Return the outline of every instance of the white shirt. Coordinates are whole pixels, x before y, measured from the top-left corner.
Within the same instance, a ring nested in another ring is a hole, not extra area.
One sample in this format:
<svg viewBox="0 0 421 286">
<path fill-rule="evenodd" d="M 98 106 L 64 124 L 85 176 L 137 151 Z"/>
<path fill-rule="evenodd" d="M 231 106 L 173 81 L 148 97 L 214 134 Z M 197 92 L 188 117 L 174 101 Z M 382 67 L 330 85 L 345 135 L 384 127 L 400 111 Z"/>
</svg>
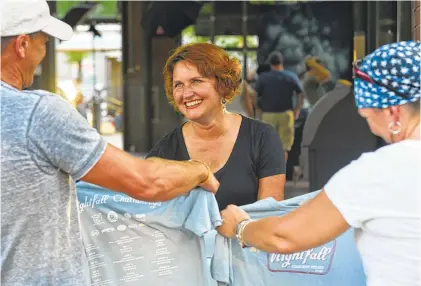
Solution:
<svg viewBox="0 0 421 286">
<path fill-rule="evenodd" d="M 325 190 L 328 197 L 341 213 L 349 225 L 355 228 L 355 240 L 362 259 L 367 278 L 367 286 L 390 286 L 421 285 L 421 185 L 420 181 L 421 159 L 421 141 L 406 140 L 401 142 L 389 145 L 370 153 L 365 153 L 361 157 L 342 169 L 333 176 L 325 186 Z"/>
</svg>

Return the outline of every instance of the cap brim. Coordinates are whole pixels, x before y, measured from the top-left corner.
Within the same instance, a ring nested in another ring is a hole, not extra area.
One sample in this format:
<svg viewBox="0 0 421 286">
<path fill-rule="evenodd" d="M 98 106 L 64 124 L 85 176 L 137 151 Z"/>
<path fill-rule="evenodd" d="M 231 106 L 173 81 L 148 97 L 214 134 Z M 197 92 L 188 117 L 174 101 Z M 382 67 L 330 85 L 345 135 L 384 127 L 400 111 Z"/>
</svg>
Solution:
<svg viewBox="0 0 421 286">
<path fill-rule="evenodd" d="M 70 25 L 56 18 L 52 17 L 50 17 L 49 21 L 46 27 L 44 27 L 41 31 L 51 36 L 59 39 L 64 41 L 69 40 L 73 37 L 73 31 Z"/>
</svg>

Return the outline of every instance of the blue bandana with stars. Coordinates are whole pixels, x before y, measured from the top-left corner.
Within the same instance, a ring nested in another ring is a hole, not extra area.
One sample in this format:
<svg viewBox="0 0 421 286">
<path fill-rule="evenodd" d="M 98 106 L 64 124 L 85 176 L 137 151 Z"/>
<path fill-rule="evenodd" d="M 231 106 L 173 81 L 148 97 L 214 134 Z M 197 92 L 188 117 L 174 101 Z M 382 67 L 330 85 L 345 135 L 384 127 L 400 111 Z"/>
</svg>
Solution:
<svg viewBox="0 0 421 286">
<path fill-rule="evenodd" d="M 420 61 L 421 57 L 420 46 L 420 42 L 410 41 L 401 42 L 384 45 L 365 57 L 358 69 L 371 77 L 371 78 L 395 89 L 399 92 L 408 96 L 408 98 L 404 98 L 393 91 L 374 83 L 370 83 L 359 78 L 354 78 L 354 92 L 356 104 L 358 108 L 385 108 L 417 101 L 421 97 L 420 88 Z"/>
</svg>

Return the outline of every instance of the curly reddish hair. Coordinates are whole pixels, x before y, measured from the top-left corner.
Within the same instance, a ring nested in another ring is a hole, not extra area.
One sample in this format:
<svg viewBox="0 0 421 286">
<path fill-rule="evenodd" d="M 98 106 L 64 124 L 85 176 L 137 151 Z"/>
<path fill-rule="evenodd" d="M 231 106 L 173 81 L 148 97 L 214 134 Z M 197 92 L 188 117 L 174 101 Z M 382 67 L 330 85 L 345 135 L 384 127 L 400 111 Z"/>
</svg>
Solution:
<svg viewBox="0 0 421 286">
<path fill-rule="evenodd" d="M 166 95 L 169 102 L 174 108 L 176 110 L 178 110 L 173 97 L 173 73 L 176 63 L 184 60 L 194 65 L 197 69 L 201 76 L 206 78 L 215 77 L 216 81 L 216 91 L 225 98 L 227 102 L 230 102 L 234 96 L 238 94 L 241 82 L 241 65 L 238 59 L 230 57 L 228 53 L 224 50 L 215 45 L 208 43 L 195 43 L 193 44 L 187 44 L 179 47 L 171 54 L 166 63 L 163 71 Z"/>
</svg>

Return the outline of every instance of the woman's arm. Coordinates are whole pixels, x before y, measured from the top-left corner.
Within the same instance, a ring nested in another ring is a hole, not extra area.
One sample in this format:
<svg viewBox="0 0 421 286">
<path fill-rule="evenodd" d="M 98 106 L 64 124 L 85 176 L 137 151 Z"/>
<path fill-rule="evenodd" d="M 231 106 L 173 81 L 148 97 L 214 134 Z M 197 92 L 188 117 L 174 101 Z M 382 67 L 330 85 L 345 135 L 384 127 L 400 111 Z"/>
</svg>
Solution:
<svg viewBox="0 0 421 286">
<path fill-rule="evenodd" d="M 379 213 L 386 214 L 390 209 L 390 205 L 383 202 L 393 200 L 394 192 L 390 193 L 383 191 L 389 187 L 389 181 L 384 177 L 390 168 L 385 163 L 384 155 L 377 151 L 365 153 L 338 171 L 330 178 L 321 192 L 314 198 L 288 214 L 281 217 L 270 217 L 249 223 L 244 227 L 243 238 L 247 244 L 267 252 L 290 253 L 297 252 L 321 245 L 335 238 L 344 232 L 351 226 L 355 228 L 361 228 L 364 223 L 378 217 Z M 237 225 L 243 220 L 249 218 L 248 214 L 239 208 L 231 205 L 221 212 L 224 223 L 218 230 L 223 236 L 234 237 Z"/>
<path fill-rule="evenodd" d="M 266 252 L 277 253 L 292 253 L 301 251 L 318 246 L 330 241 L 347 230 L 349 226 L 339 211 L 331 202 L 323 189 L 320 194 L 294 211 L 282 217 L 270 217 L 251 222 L 245 227 L 243 234 L 243 238 L 246 244 Z M 234 238 L 237 224 L 248 217 L 247 213 L 235 206 L 230 205 L 221 213 L 224 223 L 218 230 L 221 235 Z"/>
<path fill-rule="evenodd" d="M 260 200 L 272 197 L 278 201 L 284 200 L 284 188 L 286 179 L 285 170 L 286 167 L 283 146 L 280 137 L 275 129 L 270 126 L 264 126 L 263 136 L 256 132 L 254 140 L 259 140 L 258 146 L 259 150 L 256 165 L 256 175 L 259 179 L 258 198 L 256 199 Z"/>
<path fill-rule="evenodd" d="M 284 188 L 286 180 L 286 175 L 284 174 L 278 174 L 280 175 L 276 175 L 263 178 L 259 179 L 258 200 L 266 199 L 267 198 L 271 197 L 278 201 L 280 201 L 284 200 Z"/>
</svg>

